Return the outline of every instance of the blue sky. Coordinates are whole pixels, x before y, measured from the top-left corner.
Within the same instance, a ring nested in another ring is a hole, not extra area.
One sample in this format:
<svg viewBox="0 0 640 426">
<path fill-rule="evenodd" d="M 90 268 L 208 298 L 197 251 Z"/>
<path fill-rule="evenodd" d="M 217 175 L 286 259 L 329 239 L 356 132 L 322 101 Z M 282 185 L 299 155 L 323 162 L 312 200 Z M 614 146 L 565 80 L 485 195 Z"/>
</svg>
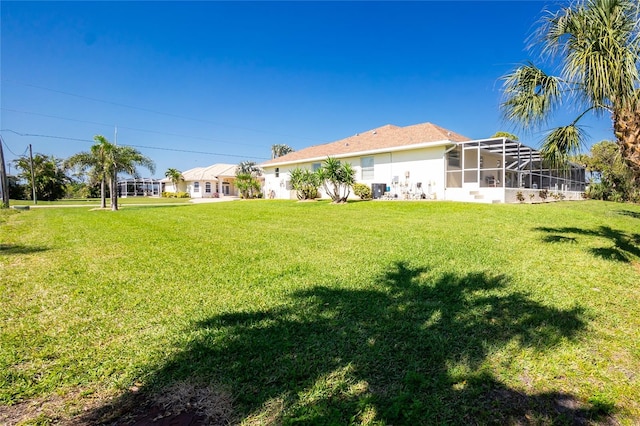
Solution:
<svg viewBox="0 0 640 426">
<path fill-rule="evenodd" d="M 485 138 L 500 130 L 515 131 L 524 143 L 537 147 L 542 134 L 523 134 L 502 121 L 499 109 L 501 90 L 500 77 L 531 56 L 525 44 L 544 8 L 557 6 L 556 1 L 340 2 L 23 2 L 1 1 L 1 126 L 7 162 L 24 153 L 30 143 L 34 152 L 64 157 L 89 149 L 93 136 L 100 133 L 113 142 L 117 125 L 117 143 L 135 146 L 156 162 L 155 177 L 161 177 L 169 166 L 183 170 L 220 162 L 261 161 L 269 158 L 271 144 L 284 143 L 298 149 L 339 139 L 387 124 L 405 126 L 429 121 L 472 138 Z M 611 137 L 611 122 L 603 118 L 590 120 L 588 131 L 592 143 Z M 572 117 L 570 104 L 558 119 Z"/>
</svg>

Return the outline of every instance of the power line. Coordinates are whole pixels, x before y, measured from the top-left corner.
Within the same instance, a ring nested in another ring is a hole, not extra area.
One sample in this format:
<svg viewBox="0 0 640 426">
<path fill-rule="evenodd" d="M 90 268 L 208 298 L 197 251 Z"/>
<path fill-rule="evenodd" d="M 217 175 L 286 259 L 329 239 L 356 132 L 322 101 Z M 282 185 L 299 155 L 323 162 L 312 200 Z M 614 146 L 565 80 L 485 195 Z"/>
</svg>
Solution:
<svg viewBox="0 0 640 426">
<path fill-rule="evenodd" d="M 24 149 L 26 150 L 20 155 L 17 154 L 12 151 L 6 142 L 2 139 L 1 140 L 3 144 L 7 149 L 10 153 L 17 157 L 20 157 L 25 155 L 28 149 L 28 147 Z"/>
<path fill-rule="evenodd" d="M 129 127 L 119 125 L 117 128 L 154 134 L 165 135 L 204 141 L 224 143 L 236 145 L 255 147 L 255 144 L 246 144 L 213 138 L 209 138 L 185 135 L 175 133 Z M 95 125 L 112 127 L 113 124 L 89 121 L 40 113 L 12 109 L 8 108 L 0 107 L 0 110 L 11 112 L 57 119 L 88 124 L 93 124 Z"/>
<path fill-rule="evenodd" d="M 153 149 L 158 150 L 198 154 L 220 156 L 242 158 L 251 158 L 268 160 L 269 158 L 264 157 L 246 156 L 222 153 L 218 153 L 202 151 L 188 150 L 172 148 L 168 148 L 149 146 L 126 144 L 122 144 L 124 145 L 137 148 Z M 18 132 L 11 129 L 0 129 L 0 132 L 10 132 L 23 137 L 35 137 L 56 139 L 76 141 L 92 143 L 94 142 L 93 140 L 74 138 L 50 135 L 23 133 Z M 13 154 L 17 156 L 14 152 Z"/>
<path fill-rule="evenodd" d="M 32 84 L 20 82 L 15 80 L 7 79 L 2 79 L 2 81 L 8 82 L 23 86 L 35 88 L 87 100 L 141 111 L 172 117 L 198 122 L 233 128 L 266 134 L 291 138 L 303 139 L 311 141 L 320 142 L 316 139 L 283 134 L 255 129 L 248 127 L 233 125 L 185 116 L 149 109 L 100 99 L 68 92 Z"/>
</svg>

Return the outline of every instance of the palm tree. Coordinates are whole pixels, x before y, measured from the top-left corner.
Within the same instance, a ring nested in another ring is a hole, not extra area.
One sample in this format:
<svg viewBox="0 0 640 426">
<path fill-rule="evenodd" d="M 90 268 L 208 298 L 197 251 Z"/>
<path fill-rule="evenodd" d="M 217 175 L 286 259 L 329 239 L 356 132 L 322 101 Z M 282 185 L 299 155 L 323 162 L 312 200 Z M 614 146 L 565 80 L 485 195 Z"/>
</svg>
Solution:
<svg viewBox="0 0 640 426">
<path fill-rule="evenodd" d="M 318 189 L 321 184 L 319 174 L 308 169 L 304 169 L 297 167 L 290 171 L 291 186 L 296 192 L 298 200 L 312 200 L 318 197 Z"/>
<path fill-rule="evenodd" d="M 547 160 L 555 164 L 564 163 L 570 154 L 578 152 L 587 136 L 579 122 L 587 113 L 610 114 L 617 143 L 628 166 L 640 177 L 640 73 L 638 67 L 640 60 L 640 41 L 639 6 L 635 0 L 579 0 L 574 5 L 546 15 L 543 19 L 536 38 L 545 58 L 561 61 L 562 71 L 560 76 L 549 75 L 531 63 L 526 63 L 503 77 L 505 100 L 501 106 L 506 119 L 511 120 L 525 129 L 533 129 L 544 125 L 563 100 L 568 100 L 579 108 L 580 113 L 570 124 L 550 130 L 545 136 L 541 150 Z"/>
<path fill-rule="evenodd" d="M 90 175 L 93 180 L 100 182 L 101 192 L 101 208 L 106 208 L 106 186 L 109 176 L 108 170 L 109 166 L 109 159 L 116 146 L 111 143 L 102 135 L 97 135 L 93 137 L 96 143 L 92 145 L 89 152 L 80 152 L 70 157 L 66 160 L 66 164 L 70 167 L 78 166 L 83 170 L 87 168 L 91 168 Z"/>
<path fill-rule="evenodd" d="M 115 146 L 109 153 L 106 164 L 106 169 L 110 179 L 111 204 L 111 208 L 114 212 L 118 210 L 117 174 L 121 172 L 129 174 L 138 178 L 137 166 L 142 166 L 148 169 L 151 173 L 155 173 L 155 165 L 153 161 L 139 152 L 138 150 L 128 146 Z"/>
<path fill-rule="evenodd" d="M 271 148 L 272 154 L 272 159 L 274 159 L 285 155 L 289 153 L 294 151 L 295 150 L 291 147 L 285 144 L 273 144 Z"/>
<path fill-rule="evenodd" d="M 260 189 L 260 183 L 257 178 L 262 175 L 262 170 L 254 161 L 242 161 L 236 168 L 236 184 L 243 198 L 253 198 Z"/>
<path fill-rule="evenodd" d="M 174 186 L 175 192 L 178 192 L 178 185 L 179 183 L 184 181 L 184 177 L 180 171 L 174 168 L 169 168 L 165 173 L 165 177 L 169 179 L 172 183 Z"/>
<path fill-rule="evenodd" d="M 347 201 L 351 188 L 355 182 L 355 171 L 350 163 L 342 163 L 338 160 L 329 156 L 323 163 L 318 172 L 325 191 L 334 203 L 342 203 Z"/>
<path fill-rule="evenodd" d="M 258 166 L 256 162 L 252 161 L 244 161 L 240 162 L 236 168 L 236 174 L 250 174 L 254 176 L 254 177 L 261 176 L 263 170 Z"/>
</svg>

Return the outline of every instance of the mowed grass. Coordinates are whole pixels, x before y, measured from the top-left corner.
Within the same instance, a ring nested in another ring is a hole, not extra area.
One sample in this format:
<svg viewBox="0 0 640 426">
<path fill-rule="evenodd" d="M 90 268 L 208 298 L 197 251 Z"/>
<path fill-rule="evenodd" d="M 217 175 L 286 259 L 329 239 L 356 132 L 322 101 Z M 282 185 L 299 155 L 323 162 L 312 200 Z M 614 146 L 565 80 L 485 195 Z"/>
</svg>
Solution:
<svg viewBox="0 0 640 426">
<path fill-rule="evenodd" d="M 189 198 L 142 197 L 127 197 L 125 198 L 118 198 L 118 205 L 159 204 L 189 204 Z M 37 200 L 36 206 L 88 206 L 100 206 L 101 200 L 98 198 L 81 198 L 77 199 L 64 199 L 53 201 L 47 201 Z M 32 200 L 10 200 L 10 206 L 21 206 L 25 205 L 34 207 L 34 204 Z M 105 204 L 109 207 L 111 203 L 108 197 Z"/>
<path fill-rule="evenodd" d="M 224 424 L 505 424 L 640 423 L 640 206 L 597 202 L 568 202 L 534 205 L 486 205 L 439 202 L 354 202 L 346 205 L 260 200 L 194 205 L 128 207 L 118 212 L 77 209 L 42 209 L 19 212 L 0 211 L 0 422 L 31 403 L 53 404 L 51 410 L 29 421 L 39 423 L 75 418 L 90 423 L 127 414 L 118 409 L 132 394 L 153 397 L 175 393 L 177 388 L 208 391 L 210 422 Z"/>
</svg>

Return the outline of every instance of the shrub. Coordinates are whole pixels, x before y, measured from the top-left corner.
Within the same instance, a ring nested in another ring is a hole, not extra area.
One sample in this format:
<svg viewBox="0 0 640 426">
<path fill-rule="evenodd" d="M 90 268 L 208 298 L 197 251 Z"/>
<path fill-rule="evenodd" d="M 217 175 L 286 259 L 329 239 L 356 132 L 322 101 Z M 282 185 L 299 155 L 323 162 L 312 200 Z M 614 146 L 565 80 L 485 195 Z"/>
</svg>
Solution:
<svg viewBox="0 0 640 426">
<path fill-rule="evenodd" d="M 360 183 L 354 183 L 353 188 L 354 194 L 360 197 L 360 199 L 364 200 L 368 200 L 372 198 L 372 193 L 371 189 L 368 185 Z"/>
<path fill-rule="evenodd" d="M 521 203 L 523 203 L 525 199 L 525 198 L 522 192 L 520 191 L 519 190 L 516 194 L 516 199 Z"/>
<path fill-rule="evenodd" d="M 190 194 L 187 192 L 168 192 L 164 191 L 166 192 L 162 192 L 162 197 L 167 198 L 190 198 Z"/>
<path fill-rule="evenodd" d="M 291 183 L 291 187 L 296 191 L 296 195 L 299 200 L 312 200 L 318 197 L 318 189 L 321 183 L 319 174 L 307 169 L 302 169 L 298 167 L 290 171 Z"/>
<path fill-rule="evenodd" d="M 540 190 L 538 194 L 540 198 L 544 201 L 546 200 L 549 194 L 548 190 L 546 189 L 542 189 L 544 190 Z"/>
</svg>

